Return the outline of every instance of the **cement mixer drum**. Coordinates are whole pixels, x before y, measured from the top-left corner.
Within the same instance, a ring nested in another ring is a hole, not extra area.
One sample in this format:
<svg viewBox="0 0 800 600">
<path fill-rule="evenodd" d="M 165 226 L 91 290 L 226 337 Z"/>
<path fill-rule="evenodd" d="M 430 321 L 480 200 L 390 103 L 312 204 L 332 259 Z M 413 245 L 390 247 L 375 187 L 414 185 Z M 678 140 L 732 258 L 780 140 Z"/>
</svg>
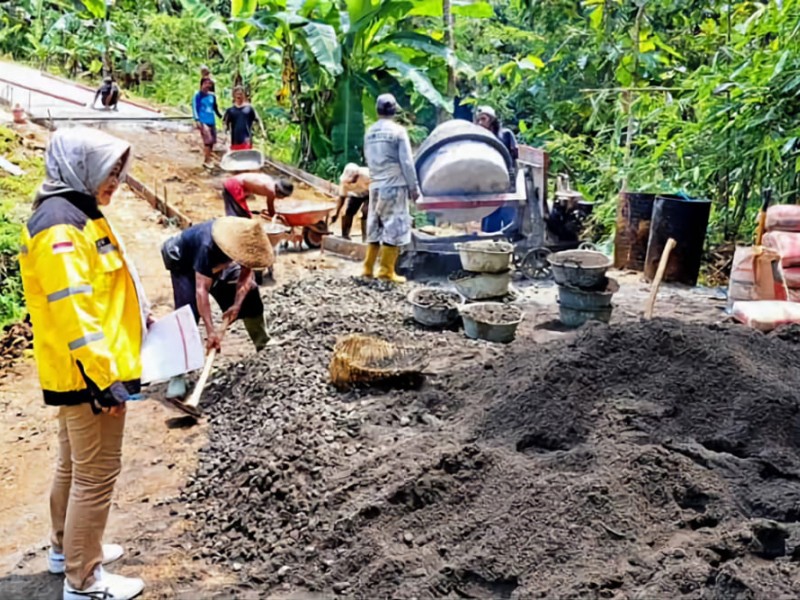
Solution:
<svg viewBox="0 0 800 600">
<path fill-rule="evenodd" d="M 423 196 L 449 196 L 479 194 L 507 193 L 512 185 L 513 161 L 507 149 L 497 137 L 482 127 L 464 120 L 451 120 L 440 125 L 434 130 L 420 147 L 416 156 L 416 168 Z"/>
</svg>

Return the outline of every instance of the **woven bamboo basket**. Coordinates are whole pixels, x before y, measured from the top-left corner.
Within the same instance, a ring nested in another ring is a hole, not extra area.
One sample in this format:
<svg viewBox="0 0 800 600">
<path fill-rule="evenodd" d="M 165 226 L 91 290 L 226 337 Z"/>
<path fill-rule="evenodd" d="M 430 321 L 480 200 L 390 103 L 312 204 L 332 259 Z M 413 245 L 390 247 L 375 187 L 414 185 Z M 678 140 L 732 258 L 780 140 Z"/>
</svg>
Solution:
<svg viewBox="0 0 800 600">
<path fill-rule="evenodd" d="M 363 385 L 375 385 L 386 384 L 399 387 L 415 386 L 421 383 L 423 375 L 422 371 L 427 365 L 427 356 L 420 350 L 408 347 L 399 347 L 382 339 L 361 334 L 351 334 L 339 340 L 335 345 L 329 369 L 332 384 L 341 390 Z"/>
</svg>

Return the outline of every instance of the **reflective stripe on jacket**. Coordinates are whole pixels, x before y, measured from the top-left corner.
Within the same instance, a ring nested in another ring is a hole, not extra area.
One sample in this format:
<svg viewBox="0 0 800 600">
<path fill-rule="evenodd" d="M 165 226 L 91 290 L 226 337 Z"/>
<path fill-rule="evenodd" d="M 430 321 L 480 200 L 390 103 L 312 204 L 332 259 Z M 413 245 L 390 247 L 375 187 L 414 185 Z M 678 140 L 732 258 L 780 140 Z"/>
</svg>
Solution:
<svg viewBox="0 0 800 600">
<path fill-rule="evenodd" d="M 136 284 L 127 266 L 120 243 L 92 197 L 74 191 L 44 199 L 23 230 L 20 263 L 25 296 L 34 331 L 34 352 L 46 405 L 72 405 L 91 401 L 93 391 L 106 389 L 116 382 L 124 382 L 130 392 L 137 391 L 141 370 L 140 358 L 143 330 Z"/>
</svg>

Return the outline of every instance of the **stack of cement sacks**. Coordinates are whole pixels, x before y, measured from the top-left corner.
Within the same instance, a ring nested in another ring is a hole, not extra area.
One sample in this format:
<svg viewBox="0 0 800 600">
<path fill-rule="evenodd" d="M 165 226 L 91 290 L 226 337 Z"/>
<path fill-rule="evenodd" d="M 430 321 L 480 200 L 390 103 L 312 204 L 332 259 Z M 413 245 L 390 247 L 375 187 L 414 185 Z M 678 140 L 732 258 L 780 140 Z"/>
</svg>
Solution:
<svg viewBox="0 0 800 600">
<path fill-rule="evenodd" d="M 788 300 L 795 302 L 800 302 L 800 205 L 777 205 L 769 208 L 767 212 L 766 225 L 766 232 L 763 237 L 762 246 L 774 250 L 780 255 L 784 281 L 788 290 Z"/>
</svg>

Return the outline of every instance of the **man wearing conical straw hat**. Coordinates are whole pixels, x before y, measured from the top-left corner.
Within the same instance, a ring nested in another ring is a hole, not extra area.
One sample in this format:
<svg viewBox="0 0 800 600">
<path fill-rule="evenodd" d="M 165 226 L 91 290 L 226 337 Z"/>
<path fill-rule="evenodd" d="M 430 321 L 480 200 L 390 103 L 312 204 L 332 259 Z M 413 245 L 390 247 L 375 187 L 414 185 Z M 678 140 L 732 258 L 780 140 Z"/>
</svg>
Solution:
<svg viewBox="0 0 800 600">
<path fill-rule="evenodd" d="M 271 244 L 259 222 L 239 217 L 221 217 L 191 227 L 166 241 L 161 250 L 165 266 L 171 273 L 176 310 L 187 305 L 191 306 L 197 320 L 202 319 L 206 332 L 206 350 L 221 349 L 221 338 L 213 323 L 209 297 L 213 297 L 224 313 L 223 319 L 226 324 L 240 318 L 257 351 L 264 348 L 268 341 L 263 312 L 263 306 L 252 270 L 272 267 L 274 260 Z M 170 381 L 167 398 L 181 398 L 186 395 L 186 380 L 181 376 Z"/>
</svg>

